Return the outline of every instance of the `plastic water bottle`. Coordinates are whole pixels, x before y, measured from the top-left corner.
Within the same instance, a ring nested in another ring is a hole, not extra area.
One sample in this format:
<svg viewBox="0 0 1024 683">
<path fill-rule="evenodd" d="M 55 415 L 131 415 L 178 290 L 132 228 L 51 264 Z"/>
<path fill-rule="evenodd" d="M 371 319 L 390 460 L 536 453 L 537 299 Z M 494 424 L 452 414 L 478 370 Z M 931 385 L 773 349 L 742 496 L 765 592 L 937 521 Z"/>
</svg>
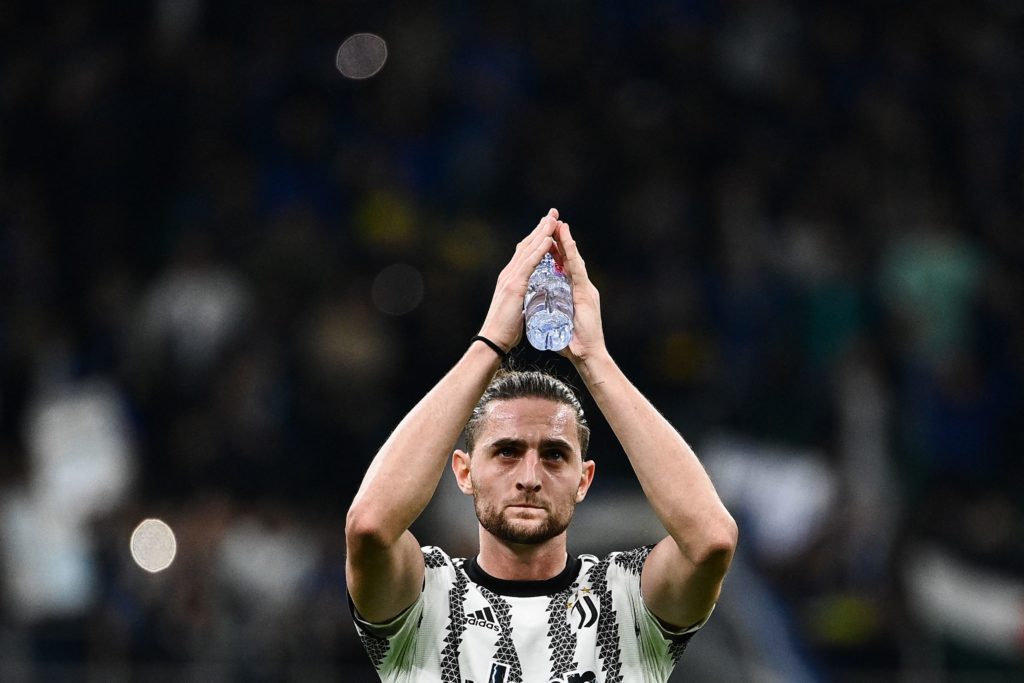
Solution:
<svg viewBox="0 0 1024 683">
<path fill-rule="evenodd" d="M 573 317 L 574 311 L 571 286 L 565 274 L 549 252 L 538 265 L 529 279 L 528 289 L 524 302 L 524 314 L 527 339 L 533 347 L 539 350 L 559 351 L 565 348 L 570 342 L 573 332 Z"/>
</svg>

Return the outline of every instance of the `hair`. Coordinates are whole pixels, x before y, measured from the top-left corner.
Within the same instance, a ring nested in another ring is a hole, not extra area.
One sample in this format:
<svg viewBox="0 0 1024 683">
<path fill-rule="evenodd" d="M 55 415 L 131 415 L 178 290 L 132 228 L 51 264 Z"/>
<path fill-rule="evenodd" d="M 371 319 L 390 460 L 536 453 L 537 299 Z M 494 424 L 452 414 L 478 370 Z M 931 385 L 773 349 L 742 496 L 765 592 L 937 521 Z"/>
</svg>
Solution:
<svg viewBox="0 0 1024 683">
<path fill-rule="evenodd" d="M 586 459 L 590 437 L 590 428 L 585 418 L 581 402 L 571 387 L 563 381 L 542 371 L 526 371 L 501 369 L 494 377 L 484 392 L 474 409 L 465 427 L 466 444 L 468 451 L 472 452 L 490 404 L 496 401 L 524 398 L 538 398 L 545 399 L 568 406 L 574 411 L 581 450 L 581 457 Z"/>
</svg>

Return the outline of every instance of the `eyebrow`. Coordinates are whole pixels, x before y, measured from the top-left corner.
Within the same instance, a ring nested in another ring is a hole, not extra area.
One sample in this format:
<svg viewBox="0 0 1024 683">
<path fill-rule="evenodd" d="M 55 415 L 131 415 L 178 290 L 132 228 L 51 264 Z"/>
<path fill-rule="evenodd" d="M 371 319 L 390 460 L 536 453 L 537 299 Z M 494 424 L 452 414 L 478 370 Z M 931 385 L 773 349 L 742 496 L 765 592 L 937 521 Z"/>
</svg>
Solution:
<svg viewBox="0 0 1024 683">
<path fill-rule="evenodd" d="M 510 447 L 524 451 L 527 446 L 526 440 L 507 437 L 498 439 L 488 445 L 492 448 Z M 540 450 L 556 448 L 573 452 L 573 447 L 571 443 L 564 439 L 556 438 L 547 438 L 540 441 Z"/>
</svg>

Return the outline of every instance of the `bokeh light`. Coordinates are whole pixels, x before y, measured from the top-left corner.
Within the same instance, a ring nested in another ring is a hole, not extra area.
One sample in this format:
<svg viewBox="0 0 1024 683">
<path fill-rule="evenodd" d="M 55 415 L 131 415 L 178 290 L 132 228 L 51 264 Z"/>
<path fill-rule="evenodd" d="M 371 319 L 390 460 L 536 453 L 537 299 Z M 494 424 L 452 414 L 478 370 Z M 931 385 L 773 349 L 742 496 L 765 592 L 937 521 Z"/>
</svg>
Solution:
<svg viewBox="0 0 1024 683">
<path fill-rule="evenodd" d="M 383 67 L 387 58 L 387 44 L 380 36 L 370 33 L 357 33 L 347 38 L 340 47 L 336 56 L 336 66 L 341 73 L 348 78 L 358 80 L 370 78 L 379 72 Z"/>
<path fill-rule="evenodd" d="M 134 530 L 131 537 L 130 548 L 133 559 L 143 569 L 152 573 L 156 573 L 168 568 L 174 560 L 177 549 L 176 538 L 170 526 L 160 519 L 149 518 L 143 521 Z"/>
<path fill-rule="evenodd" d="M 403 315 L 412 311 L 422 302 L 424 294 L 424 284 L 420 272 L 411 266 L 399 263 L 388 266 L 381 270 L 374 280 L 372 287 L 372 299 L 375 306 L 381 311 L 390 315 Z"/>
</svg>

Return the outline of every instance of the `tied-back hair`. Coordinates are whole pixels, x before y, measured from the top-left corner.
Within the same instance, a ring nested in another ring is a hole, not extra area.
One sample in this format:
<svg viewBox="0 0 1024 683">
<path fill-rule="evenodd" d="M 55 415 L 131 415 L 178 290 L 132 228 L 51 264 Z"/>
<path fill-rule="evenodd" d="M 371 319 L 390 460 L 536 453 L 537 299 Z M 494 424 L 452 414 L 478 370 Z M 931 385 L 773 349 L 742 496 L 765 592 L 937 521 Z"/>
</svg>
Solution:
<svg viewBox="0 0 1024 683">
<path fill-rule="evenodd" d="M 538 398 L 550 400 L 568 406 L 574 410 L 581 451 L 581 458 L 586 459 L 590 437 L 590 430 L 580 400 L 570 386 L 563 381 L 547 373 L 536 370 L 514 370 L 502 369 L 494 377 L 477 403 L 465 428 L 466 445 L 470 454 L 474 450 L 475 444 L 489 405 L 495 401 L 522 398 Z"/>
</svg>

